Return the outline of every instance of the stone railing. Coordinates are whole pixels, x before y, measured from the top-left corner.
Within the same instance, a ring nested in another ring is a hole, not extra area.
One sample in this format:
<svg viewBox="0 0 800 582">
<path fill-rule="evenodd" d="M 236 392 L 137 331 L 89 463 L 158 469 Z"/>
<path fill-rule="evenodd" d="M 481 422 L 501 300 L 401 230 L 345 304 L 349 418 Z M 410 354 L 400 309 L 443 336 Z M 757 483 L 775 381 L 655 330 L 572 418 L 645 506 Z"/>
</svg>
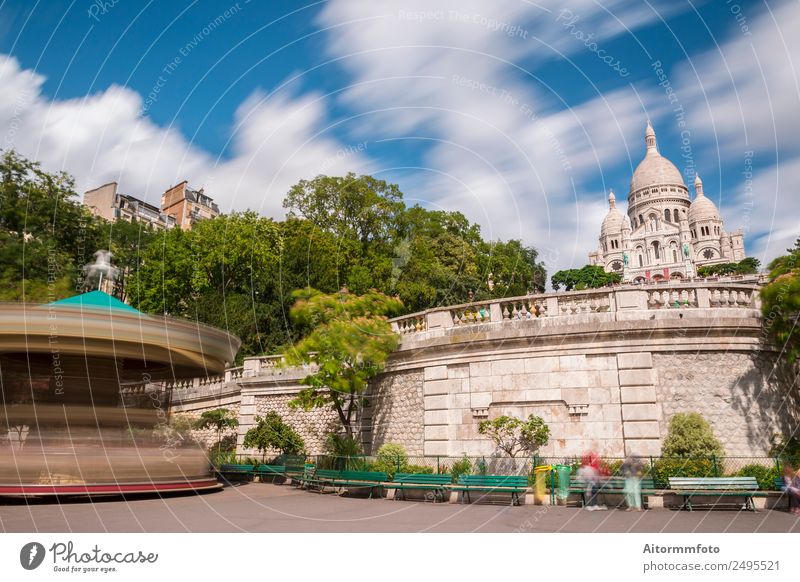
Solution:
<svg viewBox="0 0 800 582">
<path fill-rule="evenodd" d="M 432 309 L 391 319 L 392 329 L 404 336 L 440 329 L 464 327 L 479 324 L 502 324 L 516 321 L 546 319 L 555 324 L 579 321 L 574 317 L 589 314 L 614 314 L 620 312 L 650 311 L 656 309 L 712 309 L 731 308 L 760 309 L 759 289 L 762 282 L 758 276 L 677 281 L 639 285 L 625 285 L 580 291 L 557 292 L 498 299 Z"/>
</svg>

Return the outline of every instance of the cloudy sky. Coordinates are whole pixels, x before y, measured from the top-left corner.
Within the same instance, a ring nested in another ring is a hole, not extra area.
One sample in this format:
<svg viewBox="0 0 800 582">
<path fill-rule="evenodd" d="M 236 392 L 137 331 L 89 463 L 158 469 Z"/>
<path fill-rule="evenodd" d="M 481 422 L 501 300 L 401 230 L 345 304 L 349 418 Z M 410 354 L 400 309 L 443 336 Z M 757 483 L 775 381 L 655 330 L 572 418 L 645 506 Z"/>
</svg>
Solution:
<svg viewBox="0 0 800 582">
<path fill-rule="evenodd" d="M 644 153 L 643 131 L 649 117 L 655 127 L 661 152 L 675 163 L 688 181 L 699 171 L 707 194 L 720 206 L 728 230 L 744 229 L 748 254 L 766 261 L 781 253 L 800 233 L 800 5 L 798 1 L 572 0 L 400 0 L 332 0 L 325 2 L 190 1 L 52 0 L 33 2 L 4 1 L 0 8 L 0 149 L 14 148 L 50 169 L 72 172 L 81 191 L 113 180 L 122 191 L 158 203 L 161 191 L 185 178 L 214 197 L 225 211 L 249 208 L 280 219 L 283 194 L 299 179 L 355 171 L 399 183 L 409 203 L 465 212 L 489 238 L 518 238 L 539 248 L 550 270 L 586 264 L 588 251 L 594 249 L 610 188 L 624 204 L 632 172 Z"/>
</svg>

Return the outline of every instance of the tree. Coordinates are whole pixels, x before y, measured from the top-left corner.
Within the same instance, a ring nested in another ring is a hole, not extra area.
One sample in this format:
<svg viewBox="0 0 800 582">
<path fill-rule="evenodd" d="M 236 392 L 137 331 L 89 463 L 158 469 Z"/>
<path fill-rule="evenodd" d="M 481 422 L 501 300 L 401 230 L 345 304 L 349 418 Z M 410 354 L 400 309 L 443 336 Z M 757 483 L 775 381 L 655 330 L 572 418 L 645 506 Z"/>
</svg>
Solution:
<svg viewBox="0 0 800 582">
<path fill-rule="evenodd" d="M 698 268 L 698 276 L 702 277 L 732 275 L 754 274 L 758 273 L 760 266 L 760 261 L 753 257 L 748 257 L 738 262 L 702 266 Z"/>
<path fill-rule="evenodd" d="M 286 365 L 314 364 L 316 368 L 300 382 L 306 387 L 289 404 L 307 410 L 319 407 L 331 407 L 335 410 L 347 437 L 352 437 L 354 415 L 364 402 L 363 395 L 370 380 L 382 370 L 389 355 L 398 346 L 399 338 L 392 330 L 386 316 L 402 309 L 402 301 L 373 290 L 363 295 L 355 295 L 343 290 L 334 294 L 324 294 L 311 288 L 294 292 L 296 301 L 291 310 L 292 320 L 311 329 L 310 334 L 289 349 L 286 354 Z"/>
<path fill-rule="evenodd" d="M 223 408 L 205 411 L 202 413 L 195 426 L 199 429 L 213 428 L 217 434 L 217 451 L 219 454 L 222 430 L 229 429 L 238 427 L 238 420 L 235 416 L 229 409 Z"/>
<path fill-rule="evenodd" d="M 541 446 L 545 446 L 549 442 L 550 430 L 542 418 L 531 414 L 526 421 L 516 418 L 503 415 L 491 420 L 480 421 L 478 428 L 479 433 L 489 437 L 495 444 L 497 448 L 505 453 L 510 457 L 514 457 L 521 452 L 533 455 Z"/>
<path fill-rule="evenodd" d="M 692 412 L 690 413 L 678 413 L 672 416 L 669 423 L 667 435 L 662 446 L 662 456 L 667 457 L 706 457 L 722 455 L 723 449 L 722 444 L 715 436 L 710 425 L 699 413 Z"/>
<path fill-rule="evenodd" d="M 602 266 L 598 265 L 586 265 L 580 269 L 571 269 L 558 271 L 551 278 L 551 283 L 554 290 L 558 291 L 563 284 L 566 291 L 587 289 L 592 288 L 598 288 L 620 282 L 621 278 L 619 274 L 606 272 Z"/>
<path fill-rule="evenodd" d="M 303 453 L 305 449 L 304 439 L 289 425 L 284 423 L 280 415 L 275 411 L 269 411 L 265 417 L 256 417 L 256 426 L 248 430 L 244 438 L 243 445 L 247 448 L 255 448 L 263 452 L 269 449 L 276 449 L 285 455 L 297 455 Z"/>
<path fill-rule="evenodd" d="M 800 237 L 793 248 L 787 250 L 788 254 L 777 258 L 769 264 L 769 283 L 761 289 L 763 324 L 766 335 L 782 349 L 784 357 L 789 364 L 793 364 L 800 356 L 800 332 L 797 327 L 800 322 Z"/>
</svg>

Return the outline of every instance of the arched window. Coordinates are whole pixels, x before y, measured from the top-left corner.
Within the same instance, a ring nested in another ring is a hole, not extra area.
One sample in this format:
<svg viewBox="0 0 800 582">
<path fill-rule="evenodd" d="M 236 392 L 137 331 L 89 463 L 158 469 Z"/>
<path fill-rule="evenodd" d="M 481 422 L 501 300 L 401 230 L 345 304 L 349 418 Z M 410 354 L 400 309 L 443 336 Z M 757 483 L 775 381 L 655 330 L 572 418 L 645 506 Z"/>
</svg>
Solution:
<svg viewBox="0 0 800 582">
<path fill-rule="evenodd" d="M 653 241 L 652 245 L 654 258 L 655 260 L 659 260 L 660 259 L 659 250 L 659 245 L 658 241 Z"/>
<path fill-rule="evenodd" d="M 641 268 L 643 265 L 643 257 L 641 253 L 638 255 L 638 259 L 639 265 Z"/>
<path fill-rule="evenodd" d="M 640 214 L 638 218 L 639 222 L 640 225 L 644 225 L 644 220 L 642 215 Z"/>
<path fill-rule="evenodd" d="M 676 249 L 672 249 L 672 260 L 675 264 L 676 263 L 678 262 L 678 254 Z"/>
<path fill-rule="evenodd" d="M 632 227 L 635 231 L 636 227 L 636 219 L 634 216 L 632 219 Z"/>
<path fill-rule="evenodd" d="M 665 221 L 670 222 L 671 222 L 671 216 L 669 208 L 664 210 Z"/>
<path fill-rule="evenodd" d="M 679 210 L 677 209 L 675 209 L 673 210 L 674 222 L 679 223 L 680 221 Z"/>
</svg>

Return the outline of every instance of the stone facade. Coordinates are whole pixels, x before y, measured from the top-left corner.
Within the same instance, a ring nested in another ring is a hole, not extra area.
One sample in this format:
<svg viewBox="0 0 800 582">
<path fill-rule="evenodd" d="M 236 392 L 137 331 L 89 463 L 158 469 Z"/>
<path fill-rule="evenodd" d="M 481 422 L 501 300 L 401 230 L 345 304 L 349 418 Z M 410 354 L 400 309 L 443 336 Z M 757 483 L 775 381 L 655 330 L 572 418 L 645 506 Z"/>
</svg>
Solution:
<svg viewBox="0 0 800 582">
<path fill-rule="evenodd" d="M 197 442 L 203 449 L 209 449 L 216 446 L 218 435 L 214 428 L 211 427 L 203 429 L 192 429 L 189 434 L 191 438 Z M 231 411 L 234 416 L 239 417 L 239 403 L 232 403 L 225 406 L 214 406 L 173 413 L 173 416 L 185 418 L 193 422 L 198 420 L 204 411 L 220 408 L 225 408 Z M 237 429 L 226 429 L 221 432 L 221 439 L 223 443 L 232 439 L 235 441 Z"/>
<path fill-rule="evenodd" d="M 769 449 L 776 434 L 792 434 L 797 428 L 796 412 L 800 407 L 797 390 L 787 390 L 791 385 L 788 372 L 772 354 L 724 352 L 702 352 L 693 354 L 654 354 L 654 366 L 658 372 L 659 381 L 657 389 L 661 410 L 660 433 L 663 438 L 666 434 L 669 417 L 678 412 L 700 412 L 710 423 L 716 435 L 724 443 L 727 454 L 738 456 L 761 456 Z"/>
<path fill-rule="evenodd" d="M 670 417 L 677 412 L 698 412 L 710 421 L 728 455 L 766 456 L 775 434 L 794 434 L 800 426 L 800 399 L 796 382 L 780 363 L 780 351 L 763 341 L 757 281 L 685 282 L 541 295 L 437 309 L 396 319 L 391 324 L 403 337 L 385 372 L 372 383 L 359 423 L 365 452 L 373 455 L 384 442 L 403 444 L 411 456 L 491 455 L 494 444 L 477 432 L 480 421 L 504 415 L 525 418 L 532 413 L 542 417 L 551 428 L 551 441 L 540 454 L 559 457 L 579 455 L 593 445 L 605 456 L 659 455 Z M 310 454 L 321 453 L 324 435 L 338 426 L 334 411 L 320 408 L 307 413 L 287 406 L 301 388 L 300 381 L 310 370 L 276 365 L 276 356 L 253 358 L 217 386 L 196 386 L 173 397 L 173 411 L 201 410 L 240 403 L 237 441 L 241 453 L 244 434 L 261 414 L 275 409 L 303 436 Z"/>
<path fill-rule="evenodd" d="M 365 452 L 374 454 L 382 444 L 397 443 L 404 445 L 409 455 L 422 455 L 424 451 L 424 437 L 425 433 L 423 399 L 423 374 L 421 370 L 387 373 L 374 381 L 368 394 L 368 405 L 363 409 L 361 423 L 362 436 Z"/>
</svg>

